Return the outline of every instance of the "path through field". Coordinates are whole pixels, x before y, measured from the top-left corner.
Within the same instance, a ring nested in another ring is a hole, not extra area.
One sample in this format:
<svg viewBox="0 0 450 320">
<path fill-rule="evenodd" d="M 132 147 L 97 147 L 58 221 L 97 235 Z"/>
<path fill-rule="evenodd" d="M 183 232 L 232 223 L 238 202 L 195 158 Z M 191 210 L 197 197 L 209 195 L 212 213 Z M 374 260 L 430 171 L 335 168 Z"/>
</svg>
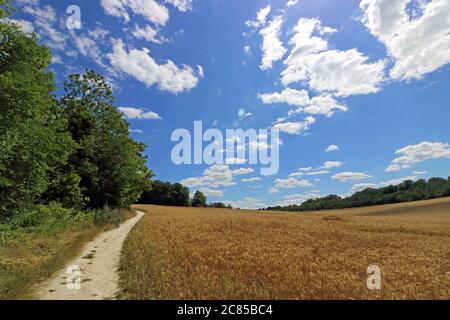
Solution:
<svg viewBox="0 0 450 320">
<path fill-rule="evenodd" d="M 76 258 L 68 263 L 64 269 L 59 271 L 50 279 L 39 286 L 36 297 L 43 300 L 91 300 L 114 299 L 118 291 L 119 285 L 118 266 L 122 245 L 128 234 L 137 222 L 144 216 L 143 212 L 138 211 L 136 216 L 126 221 L 117 228 L 101 234 L 85 246 L 81 254 Z M 77 278 L 80 278 L 80 289 L 76 288 Z M 67 269 L 73 266 L 69 272 Z"/>
</svg>

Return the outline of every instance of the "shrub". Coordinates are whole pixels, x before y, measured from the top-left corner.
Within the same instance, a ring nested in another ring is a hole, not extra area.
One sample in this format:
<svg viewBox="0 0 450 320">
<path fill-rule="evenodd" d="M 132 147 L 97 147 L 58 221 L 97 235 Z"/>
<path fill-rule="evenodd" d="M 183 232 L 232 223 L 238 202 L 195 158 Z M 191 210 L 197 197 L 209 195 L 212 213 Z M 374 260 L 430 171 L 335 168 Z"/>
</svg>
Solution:
<svg viewBox="0 0 450 320">
<path fill-rule="evenodd" d="M 113 224 L 117 226 L 125 219 L 124 214 L 122 210 L 112 209 L 99 209 L 93 211 L 93 221 L 95 225 L 100 226 L 106 225 L 109 224 Z"/>
<path fill-rule="evenodd" d="M 68 225 L 75 217 L 79 213 L 71 209 L 64 208 L 59 204 L 54 202 L 47 205 L 37 205 L 28 209 L 23 210 L 8 221 L 8 224 L 12 230 L 24 229 L 25 230 L 36 230 L 46 232 L 58 230 Z"/>
</svg>

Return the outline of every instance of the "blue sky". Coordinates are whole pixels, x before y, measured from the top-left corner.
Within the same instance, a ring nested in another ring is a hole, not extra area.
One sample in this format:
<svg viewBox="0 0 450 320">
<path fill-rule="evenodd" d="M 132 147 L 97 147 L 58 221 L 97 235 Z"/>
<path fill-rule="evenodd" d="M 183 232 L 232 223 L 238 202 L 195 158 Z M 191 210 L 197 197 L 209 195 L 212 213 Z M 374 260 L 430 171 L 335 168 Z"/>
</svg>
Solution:
<svg viewBox="0 0 450 320">
<path fill-rule="evenodd" d="M 53 0 L 15 0 L 16 11 L 11 17 L 27 31 L 39 33 L 41 41 L 52 48 L 54 60 L 51 66 L 60 90 L 66 75 L 90 68 L 104 75 L 113 87 L 117 105 L 131 124 L 133 138 L 148 144 L 149 167 L 156 172 L 156 179 L 185 182 L 192 191 L 202 189 L 211 201 L 222 201 L 240 207 L 256 208 L 270 205 L 300 203 L 310 197 L 331 194 L 347 195 L 368 186 L 381 186 L 408 178 L 450 177 L 450 104 L 450 2 L 446 0 L 365 0 L 361 1 L 313 0 L 244 1 L 240 0 Z M 261 129 L 275 127 L 281 129 L 280 170 L 275 176 L 260 176 L 259 165 L 174 165 L 171 159 L 171 151 L 175 144 L 170 138 L 176 128 L 185 128 L 192 131 L 195 120 L 202 120 L 204 128 L 233 129 Z M 81 29 L 67 29 L 67 7 L 77 4 L 81 13 Z"/>
</svg>

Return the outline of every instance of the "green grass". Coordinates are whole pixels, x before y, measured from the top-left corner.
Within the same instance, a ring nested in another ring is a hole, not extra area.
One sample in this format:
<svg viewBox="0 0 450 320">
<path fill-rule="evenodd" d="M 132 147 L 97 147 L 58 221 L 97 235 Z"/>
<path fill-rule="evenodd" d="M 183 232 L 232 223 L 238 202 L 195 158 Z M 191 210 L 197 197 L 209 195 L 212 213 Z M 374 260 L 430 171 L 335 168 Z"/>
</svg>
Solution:
<svg viewBox="0 0 450 320">
<path fill-rule="evenodd" d="M 46 206 L 37 206 L 15 216 L 6 223 L 0 224 L 0 299 L 26 299 L 32 297 L 33 287 L 42 280 L 50 276 L 56 271 L 64 267 L 66 262 L 77 255 L 85 243 L 90 241 L 101 232 L 117 227 L 120 223 L 135 215 L 131 210 L 102 210 L 87 212 L 78 212 L 60 207 L 57 203 Z"/>
</svg>

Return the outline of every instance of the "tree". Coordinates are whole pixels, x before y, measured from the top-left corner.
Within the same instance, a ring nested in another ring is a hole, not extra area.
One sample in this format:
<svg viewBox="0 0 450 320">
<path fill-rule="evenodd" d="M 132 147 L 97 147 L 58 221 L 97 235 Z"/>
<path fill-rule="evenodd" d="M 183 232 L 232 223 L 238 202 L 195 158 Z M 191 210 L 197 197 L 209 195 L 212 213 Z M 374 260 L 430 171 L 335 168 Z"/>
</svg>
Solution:
<svg viewBox="0 0 450 320">
<path fill-rule="evenodd" d="M 83 75 L 78 74 L 70 75 L 64 86 L 65 94 L 59 101 L 67 120 L 68 130 L 76 143 L 77 147 L 70 157 L 68 166 L 71 173 L 79 176 L 81 190 L 89 208 L 118 207 L 127 207 L 136 201 L 147 186 L 153 173 L 146 168 L 146 159 L 143 155 L 145 145 L 137 142 L 129 137 L 129 126 L 120 113 L 113 104 L 114 100 L 111 89 L 103 77 L 93 71 L 86 71 Z"/>
<path fill-rule="evenodd" d="M 70 137 L 64 130 L 52 92 L 54 91 L 53 74 L 48 71 L 48 66 L 51 60 L 50 50 L 44 46 L 39 45 L 36 36 L 26 34 L 16 25 L 2 21 L 0 25 L 0 175 L 0 218 L 11 215 L 21 209 L 34 203 L 50 184 L 51 177 L 55 169 L 65 162 L 73 147 Z M 5 17 L 10 9 L 5 1 L 0 1 L 0 16 Z"/>
<path fill-rule="evenodd" d="M 0 0 L 0 19 L 7 17 L 10 13 L 12 9 L 12 7 L 9 0 Z"/>
<path fill-rule="evenodd" d="M 152 182 L 149 188 L 143 192 L 141 197 L 138 203 L 145 204 L 165 205 L 172 206 L 189 206 L 189 196 L 190 192 L 188 188 L 184 186 L 179 183 L 172 184 L 169 182 L 165 182 L 157 180 Z"/>
<path fill-rule="evenodd" d="M 193 207 L 206 207 L 207 198 L 206 197 L 200 190 L 196 191 L 191 202 L 191 203 Z"/>
</svg>

